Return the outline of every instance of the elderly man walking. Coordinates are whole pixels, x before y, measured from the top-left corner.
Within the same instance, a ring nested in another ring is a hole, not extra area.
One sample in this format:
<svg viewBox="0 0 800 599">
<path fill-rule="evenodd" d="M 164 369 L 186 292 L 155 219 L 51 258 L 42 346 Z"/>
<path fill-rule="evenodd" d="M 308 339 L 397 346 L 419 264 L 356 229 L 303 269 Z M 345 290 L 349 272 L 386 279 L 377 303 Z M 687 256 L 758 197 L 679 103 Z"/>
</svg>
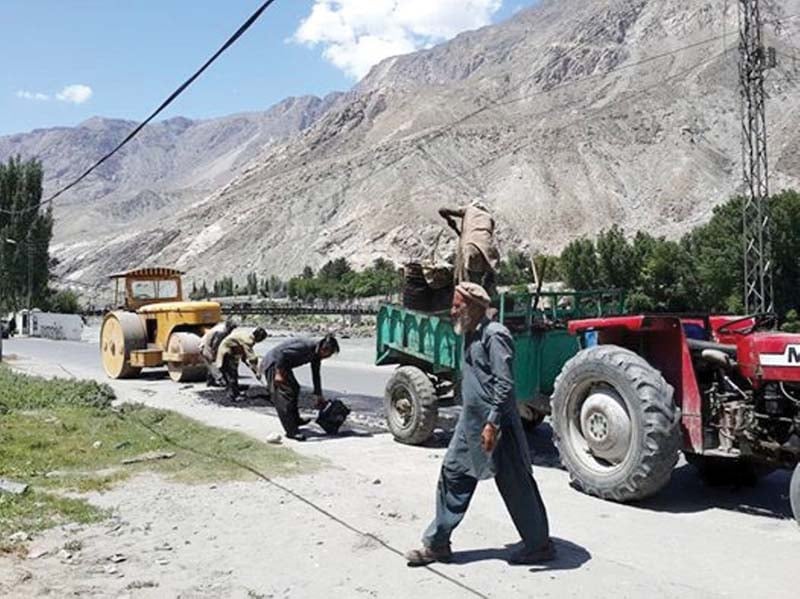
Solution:
<svg viewBox="0 0 800 599">
<path fill-rule="evenodd" d="M 462 410 L 443 463 L 438 484 L 435 518 L 424 534 L 422 548 L 408 553 L 406 557 L 410 566 L 423 566 L 437 561 L 446 562 L 452 557 L 450 545 L 451 534 L 463 519 L 479 480 L 494 478 L 500 493 L 523 542 L 523 547 L 509 557 L 511 564 L 535 564 L 555 559 L 555 549 L 550 540 L 546 510 L 531 471 L 529 450 L 515 402 L 512 368 L 514 348 L 510 333 L 502 324 L 490 321 L 486 314 L 491 302 L 487 292 L 476 283 L 464 282 L 457 286 L 451 313 L 456 332 L 465 336 L 462 384 Z"/>
</svg>

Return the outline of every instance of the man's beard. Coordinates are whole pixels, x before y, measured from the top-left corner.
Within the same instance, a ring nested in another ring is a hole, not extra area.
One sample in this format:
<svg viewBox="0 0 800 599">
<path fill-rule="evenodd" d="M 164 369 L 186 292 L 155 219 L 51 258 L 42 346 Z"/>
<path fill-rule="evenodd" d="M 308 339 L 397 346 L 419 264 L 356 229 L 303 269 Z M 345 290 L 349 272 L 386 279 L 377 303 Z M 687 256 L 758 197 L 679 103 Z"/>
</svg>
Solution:
<svg viewBox="0 0 800 599">
<path fill-rule="evenodd" d="M 466 332 L 470 332 L 474 330 L 477 323 L 476 319 L 467 311 L 457 316 L 453 323 L 454 332 L 458 335 L 462 335 Z"/>
</svg>

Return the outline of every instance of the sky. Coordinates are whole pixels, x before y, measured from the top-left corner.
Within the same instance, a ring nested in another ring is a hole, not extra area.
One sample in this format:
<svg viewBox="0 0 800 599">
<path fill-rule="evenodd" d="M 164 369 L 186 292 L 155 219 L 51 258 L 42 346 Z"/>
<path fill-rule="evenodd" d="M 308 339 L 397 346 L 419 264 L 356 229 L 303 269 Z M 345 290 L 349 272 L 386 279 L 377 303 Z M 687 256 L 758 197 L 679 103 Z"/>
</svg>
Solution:
<svg viewBox="0 0 800 599">
<path fill-rule="evenodd" d="M 205 61 L 264 0 L 0 0 L 0 122 L 0 135 L 53 126 L 73 126 L 93 116 L 142 120 Z M 204 118 L 265 109 L 286 97 L 307 94 L 320 95 L 349 88 L 380 59 L 434 45 L 465 31 L 503 20 L 538 0 L 277 0 L 255 25 L 164 113 L 162 118 L 177 116 Z"/>
</svg>

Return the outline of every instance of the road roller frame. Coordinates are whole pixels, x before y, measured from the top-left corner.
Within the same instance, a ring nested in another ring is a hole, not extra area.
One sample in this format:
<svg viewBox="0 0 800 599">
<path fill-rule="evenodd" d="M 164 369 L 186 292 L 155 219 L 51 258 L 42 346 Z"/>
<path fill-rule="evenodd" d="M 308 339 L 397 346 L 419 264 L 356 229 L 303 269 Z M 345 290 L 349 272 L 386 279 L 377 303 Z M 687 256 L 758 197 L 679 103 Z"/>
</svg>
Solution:
<svg viewBox="0 0 800 599">
<path fill-rule="evenodd" d="M 215 302 L 185 302 L 182 297 L 181 271 L 168 268 L 143 268 L 110 275 L 115 282 L 115 309 L 104 316 L 100 337 L 101 358 L 107 375 L 115 379 L 137 377 L 143 368 L 154 368 L 166 365 L 169 376 L 178 383 L 201 380 L 206 376 L 206 367 L 200 355 L 199 346 L 202 335 L 221 320 L 221 306 Z"/>
</svg>

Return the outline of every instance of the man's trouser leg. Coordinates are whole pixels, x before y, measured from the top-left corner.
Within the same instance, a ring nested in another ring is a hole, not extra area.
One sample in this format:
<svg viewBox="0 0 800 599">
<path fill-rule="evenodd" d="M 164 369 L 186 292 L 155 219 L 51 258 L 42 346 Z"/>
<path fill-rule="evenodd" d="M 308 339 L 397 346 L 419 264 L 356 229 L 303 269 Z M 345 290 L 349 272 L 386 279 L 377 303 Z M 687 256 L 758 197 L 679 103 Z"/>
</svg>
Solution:
<svg viewBox="0 0 800 599">
<path fill-rule="evenodd" d="M 436 515 L 423 536 L 423 542 L 426 547 L 442 547 L 449 544 L 452 532 L 461 522 L 466 512 L 477 485 L 477 479 L 447 467 L 443 465 L 437 487 Z"/>
<path fill-rule="evenodd" d="M 496 460 L 497 472 L 495 480 L 500 493 L 527 550 L 536 550 L 542 548 L 549 539 L 549 526 L 545 507 L 536 483 L 532 475 L 530 465 L 524 462 L 513 433 L 504 436 L 496 450 Z"/>
<path fill-rule="evenodd" d="M 269 390 L 272 403 L 275 407 L 282 425 L 287 435 L 291 436 L 298 432 L 299 424 L 299 416 L 298 401 L 300 388 L 298 383 L 292 373 L 288 373 L 287 380 L 283 383 L 279 383 L 274 380 L 274 370 L 268 373 L 269 381 Z"/>
<path fill-rule="evenodd" d="M 208 356 L 202 355 L 202 358 L 206 366 L 207 372 L 206 382 L 207 386 L 220 386 L 223 376 L 220 370 L 216 366 L 213 359 L 209 358 Z"/>
<path fill-rule="evenodd" d="M 224 358 L 222 371 L 225 381 L 227 394 L 230 399 L 235 399 L 239 396 L 238 373 L 239 357 L 237 356 L 229 355 Z"/>
</svg>

